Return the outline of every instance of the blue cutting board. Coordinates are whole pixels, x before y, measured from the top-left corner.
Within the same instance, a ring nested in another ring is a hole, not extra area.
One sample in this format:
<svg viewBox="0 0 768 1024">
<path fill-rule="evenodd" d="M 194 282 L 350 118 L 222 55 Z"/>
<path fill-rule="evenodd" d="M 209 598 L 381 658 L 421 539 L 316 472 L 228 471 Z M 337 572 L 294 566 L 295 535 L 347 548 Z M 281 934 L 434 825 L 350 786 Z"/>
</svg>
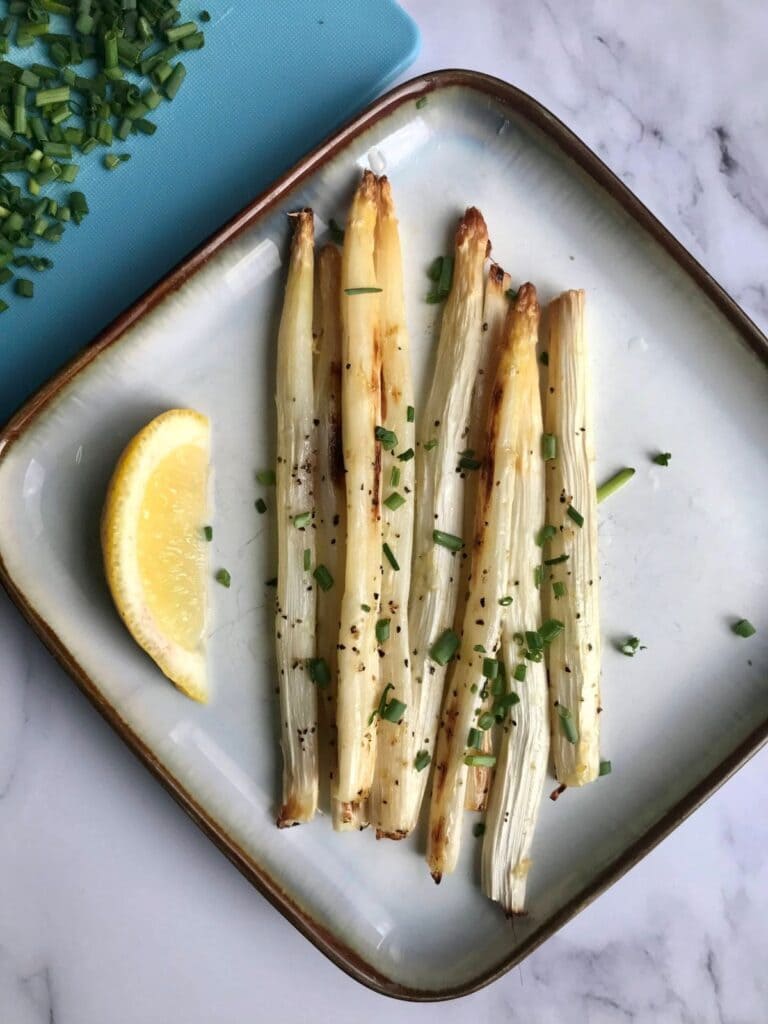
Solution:
<svg viewBox="0 0 768 1024">
<path fill-rule="evenodd" d="M 174 103 L 164 103 L 151 115 L 159 128 L 153 137 L 132 136 L 127 146 L 114 145 L 113 152 L 130 151 L 132 159 L 111 172 L 103 168 L 99 151 L 81 159 L 81 172 L 74 187 L 85 192 L 92 212 L 79 227 L 69 226 L 58 246 L 45 243 L 34 250 L 55 259 L 54 269 L 33 275 L 36 293 L 32 301 L 10 296 L 11 285 L 0 286 L 0 296 L 12 304 L 0 317 L 0 422 L 4 421 L 30 393 L 177 262 L 347 118 L 371 100 L 416 57 L 419 35 L 411 19 L 391 0 L 208 0 L 196 3 L 184 0 L 182 14 L 193 17 L 205 6 L 210 12 L 205 49 L 183 55 L 188 75 Z M 23 64 L 39 59 L 30 50 L 10 52 L 9 58 Z"/>
</svg>

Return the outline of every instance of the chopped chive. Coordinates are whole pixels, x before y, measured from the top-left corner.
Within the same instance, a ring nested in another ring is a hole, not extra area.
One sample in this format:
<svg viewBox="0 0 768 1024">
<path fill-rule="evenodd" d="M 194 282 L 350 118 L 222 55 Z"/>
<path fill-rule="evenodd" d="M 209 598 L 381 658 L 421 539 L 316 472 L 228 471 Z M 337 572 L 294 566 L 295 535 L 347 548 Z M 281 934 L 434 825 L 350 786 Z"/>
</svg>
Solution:
<svg viewBox="0 0 768 1024">
<path fill-rule="evenodd" d="M 394 688 L 393 684 L 389 683 L 385 688 L 382 694 L 377 711 L 373 713 L 369 721 L 369 725 L 376 713 L 383 719 L 395 724 L 399 723 L 408 707 L 400 699 L 393 698 L 387 703 L 387 695 L 389 690 Z"/>
<path fill-rule="evenodd" d="M 429 279 L 435 282 L 439 281 L 443 261 L 443 257 L 439 256 L 434 259 L 428 268 L 426 272 Z"/>
<path fill-rule="evenodd" d="M 480 469 L 482 465 L 481 461 L 472 455 L 463 454 L 460 458 L 458 464 L 460 469 L 468 471 L 474 471 Z"/>
<path fill-rule="evenodd" d="M 303 512 L 293 517 L 293 525 L 298 529 L 304 529 L 310 524 L 312 516 L 312 512 Z"/>
<path fill-rule="evenodd" d="M 614 493 L 626 484 L 635 474 L 635 468 L 625 467 L 619 471 L 597 488 L 597 502 L 599 503 Z"/>
<path fill-rule="evenodd" d="M 599 776 L 603 776 L 611 774 L 612 770 L 612 762 L 609 760 L 601 760 L 599 764 Z"/>
<path fill-rule="evenodd" d="M 524 641 L 524 637 L 522 633 L 517 632 L 513 634 L 513 642 L 519 645 L 523 645 Z"/>
<path fill-rule="evenodd" d="M 206 10 L 201 10 L 198 16 L 200 21 L 206 23 L 210 21 L 211 17 L 210 13 Z"/>
<path fill-rule="evenodd" d="M 409 461 L 414 458 L 414 452 L 413 448 L 409 448 L 397 456 L 398 460 L 404 462 Z"/>
<path fill-rule="evenodd" d="M 499 605 L 503 607 L 508 607 L 513 603 L 513 599 L 509 594 L 499 599 Z"/>
<path fill-rule="evenodd" d="M 618 648 L 622 654 L 628 657 L 634 657 L 638 651 L 646 649 L 646 647 L 640 644 L 639 638 L 631 636 L 618 644 Z"/>
<path fill-rule="evenodd" d="M 447 297 L 450 292 L 452 283 L 454 264 L 454 258 L 451 256 L 445 256 L 441 264 L 440 275 L 437 282 L 437 292 L 442 297 Z"/>
<path fill-rule="evenodd" d="M 543 650 L 530 650 L 526 649 L 523 653 L 523 655 L 527 660 L 538 663 L 543 660 Z"/>
<path fill-rule="evenodd" d="M 256 472 L 256 479 L 259 484 L 266 486 L 274 486 L 276 483 L 276 474 L 274 470 L 261 470 Z"/>
<path fill-rule="evenodd" d="M 263 514 L 266 512 L 267 508 L 266 502 L 260 497 L 255 503 L 255 506 L 259 514 Z"/>
<path fill-rule="evenodd" d="M 414 768 L 420 772 L 430 764 L 431 760 L 430 754 L 425 750 L 420 750 L 417 754 L 414 763 Z"/>
<path fill-rule="evenodd" d="M 487 679 L 496 679 L 499 673 L 499 662 L 496 658 L 484 657 L 482 667 L 482 675 Z"/>
<path fill-rule="evenodd" d="M 476 728 L 473 727 L 469 729 L 467 739 L 466 746 L 470 748 L 478 748 L 482 741 L 482 733 Z"/>
<path fill-rule="evenodd" d="M 554 619 L 549 619 L 543 623 L 539 630 L 539 635 L 545 646 L 551 644 L 556 637 L 564 630 L 564 625 L 561 621 Z"/>
<path fill-rule="evenodd" d="M 486 653 L 486 649 L 483 645 L 479 644 L 475 644 L 473 648 L 474 651 L 480 653 Z"/>
<path fill-rule="evenodd" d="M 434 529 L 432 534 L 434 543 L 438 545 L 446 548 L 454 552 L 461 550 L 464 546 L 463 540 L 455 535 L 436 529 Z"/>
<path fill-rule="evenodd" d="M 415 410 L 413 406 L 409 405 L 407 408 L 407 415 L 406 413 L 407 422 L 412 423 L 415 421 Z"/>
<path fill-rule="evenodd" d="M 396 466 L 392 466 L 390 477 L 390 486 L 395 487 L 399 486 L 401 475 L 400 468 Z"/>
<path fill-rule="evenodd" d="M 565 583 L 561 581 L 553 581 L 553 592 L 556 599 L 561 598 L 565 596 L 567 592 Z"/>
<path fill-rule="evenodd" d="M 542 458 L 546 461 L 554 460 L 557 456 L 557 440 L 555 435 L 544 433 L 541 439 L 541 448 Z"/>
<path fill-rule="evenodd" d="M 363 294 L 370 294 L 383 292 L 380 287 L 367 286 L 363 287 L 348 288 L 344 289 L 345 294 L 351 296 Z"/>
<path fill-rule="evenodd" d="M 495 716 L 489 712 L 483 712 L 478 719 L 477 725 L 481 730 L 486 731 L 494 725 L 495 721 Z"/>
<path fill-rule="evenodd" d="M 172 73 L 164 84 L 165 93 L 168 100 L 173 100 L 177 94 L 186 75 L 186 68 L 181 62 L 175 65 Z"/>
<path fill-rule="evenodd" d="M 398 492 L 394 491 L 384 500 L 383 504 L 392 511 L 396 511 L 406 503 L 406 499 Z"/>
<path fill-rule="evenodd" d="M 538 565 L 534 567 L 534 583 L 537 588 L 540 587 L 543 581 L 543 574 L 544 570 L 542 565 Z"/>
<path fill-rule="evenodd" d="M 536 544 L 541 547 L 553 537 L 557 532 L 554 526 L 548 524 L 541 527 L 536 537 Z"/>
<path fill-rule="evenodd" d="M 561 730 L 568 742 L 575 745 L 579 740 L 579 732 L 570 710 L 565 705 L 557 704 L 557 711 L 559 718 Z"/>
<path fill-rule="evenodd" d="M 567 508 L 567 514 L 571 520 L 575 522 L 579 527 L 583 527 L 584 522 L 584 518 L 582 514 L 571 505 L 569 504 Z"/>
<path fill-rule="evenodd" d="M 517 300 L 519 293 L 519 289 L 509 288 L 505 293 L 507 297 L 513 302 Z"/>
<path fill-rule="evenodd" d="M 393 570 L 399 571 L 400 567 L 398 562 L 388 543 L 385 542 L 382 546 L 383 553 Z"/>
<path fill-rule="evenodd" d="M 393 450 L 397 444 L 397 437 L 394 431 L 388 429 L 382 426 L 376 426 L 374 432 L 375 439 L 381 442 L 382 448 L 387 451 Z"/>
<path fill-rule="evenodd" d="M 14 291 L 20 296 L 26 298 L 33 298 L 34 294 L 34 284 L 31 280 L 23 278 L 17 278 L 14 284 Z"/>
<path fill-rule="evenodd" d="M 757 631 L 753 624 L 749 620 L 741 619 L 732 626 L 732 631 L 737 635 L 743 638 L 748 638 L 754 635 Z"/>
<path fill-rule="evenodd" d="M 520 699 L 517 693 L 513 691 L 500 694 L 494 702 L 493 709 L 497 722 L 501 722 L 509 709 L 519 703 Z"/>
<path fill-rule="evenodd" d="M 331 218 L 329 222 L 329 232 L 334 243 L 340 246 L 344 245 L 345 231 L 338 224 L 334 218 Z"/>
<path fill-rule="evenodd" d="M 371 607 L 367 604 L 361 604 L 361 610 L 365 612 L 365 613 L 369 613 L 371 611 Z"/>
<path fill-rule="evenodd" d="M 525 636 L 526 644 L 531 651 L 541 651 L 544 646 L 544 642 L 539 632 L 537 631 L 526 631 Z"/>
<path fill-rule="evenodd" d="M 415 105 L 417 109 L 421 109 L 428 103 L 428 99 L 425 95 L 417 100 Z"/>
<path fill-rule="evenodd" d="M 430 647 L 429 652 L 431 659 L 441 666 L 445 666 L 452 659 L 459 647 L 460 641 L 458 635 L 451 629 L 446 629 Z"/>
<path fill-rule="evenodd" d="M 482 822 L 478 822 L 473 825 L 472 833 L 475 838 L 481 838 L 485 833 L 486 829 L 486 825 Z"/>
<path fill-rule="evenodd" d="M 664 453 L 660 452 L 654 456 L 652 460 L 655 464 L 666 467 L 668 467 L 672 455 L 668 452 Z"/>
<path fill-rule="evenodd" d="M 377 643 L 381 645 L 386 642 L 390 636 L 390 619 L 381 619 L 376 623 L 375 632 Z"/>
<path fill-rule="evenodd" d="M 325 689 L 329 684 L 331 680 L 331 675 L 329 667 L 325 659 L 321 657 L 308 659 L 308 670 L 311 681 L 315 683 L 320 689 Z"/>
<path fill-rule="evenodd" d="M 211 525 L 207 525 L 203 527 L 203 534 L 204 538 L 207 542 L 211 542 L 213 538 L 213 529 Z"/>
<path fill-rule="evenodd" d="M 516 681 L 522 682 L 526 679 L 527 666 L 523 663 L 519 663 L 515 668 L 513 676 Z"/>
<path fill-rule="evenodd" d="M 495 755 L 487 754 L 472 754 L 464 756 L 464 764 L 470 767 L 493 767 L 496 763 L 496 759 Z"/>
<path fill-rule="evenodd" d="M 545 560 L 542 563 L 546 566 L 557 565 L 565 562 L 569 559 L 569 555 L 565 553 Z"/>
<path fill-rule="evenodd" d="M 438 444 L 438 439 L 433 438 L 428 441 L 424 443 L 423 447 L 426 451 L 430 451 L 435 448 Z"/>
<path fill-rule="evenodd" d="M 231 575 L 225 568 L 221 568 L 216 572 L 215 577 L 216 581 L 224 587 L 229 588 L 231 584 Z"/>
<path fill-rule="evenodd" d="M 303 554 L 303 567 L 304 571 L 309 571 L 311 567 L 311 549 L 304 549 Z"/>
<path fill-rule="evenodd" d="M 325 565 L 321 564 L 314 569 L 313 576 L 322 590 L 326 592 L 330 590 L 333 586 L 334 582 L 332 575 Z"/>
</svg>

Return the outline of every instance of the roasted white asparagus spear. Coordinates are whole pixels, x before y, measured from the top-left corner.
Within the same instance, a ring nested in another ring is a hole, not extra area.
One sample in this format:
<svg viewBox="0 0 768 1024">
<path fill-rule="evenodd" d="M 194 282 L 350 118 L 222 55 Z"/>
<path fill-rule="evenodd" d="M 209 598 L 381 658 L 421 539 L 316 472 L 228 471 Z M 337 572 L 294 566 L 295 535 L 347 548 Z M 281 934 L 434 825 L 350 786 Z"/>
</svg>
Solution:
<svg viewBox="0 0 768 1024">
<path fill-rule="evenodd" d="M 460 452 L 465 446 L 471 418 L 471 398 L 482 346 L 483 268 L 489 246 L 487 228 L 480 212 L 472 207 L 463 215 L 457 230 L 452 284 L 442 317 L 435 372 L 426 406 L 417 412 L 416 485 L 416 510 L 413 570 L 409 608 L 409 623 L 414 701 L 409 710 L 399 781 L 403 811 L 399 832 L 406 836 L 415 826 L 426 787 L 435 742 L 447 662 L 453 653 L 453 625 L 461 569 L 460 536 L 463 525 L 464 480 L 456 471 Z"/>
<path fill-rule="evenodd" d="M 490 268 L 486 282 L 483 315 L 483 332 L 485 337 L 472 400 L 473 415 L 466 450 L 459 459 L 459 468 L 466 478 L 465 484 L 464 537 L 471 537 L 474 521 L 476 492 L 481 462 L 478 455 L 483 446 L 486 427 L 488 396 L 493 383 L 509 302 L 508 292 L 511 287 L 511 277 L 495 262 Z M 485 809 L 494 771 L 492 767 L 477 766 L 469 768 L 465 798 L 465 810 L 480 811 Z M 464 606 L 471 560 L 466 558 L 462 567 L 462 577 L 457 618 L 459 625 L 463 619 Z M 482 732 L 481 754 L 493 754 L 493 729 Z"/>
<path fill-rule="evenodd" d="M 337 770 L 336 702 L 337 698 L 337 649 L 345 560 L 346 507 L 341 424 L 341 253 L 334 245 L 327 245 L 320 250 L 317 260 L 316 317 L 317 325 L 315 375 L 315 415 L 317 427 L 316 514 L 316 564 L 313 568 L 318 587 L 317 614 L 317 659 L 314 669 L 319 698 L 324 709 L 328 727 L 331 791 L 333 795 Z M 358 830 L 367 823 L 364 805 L 342 804 L 331 795 L 332 826 L 338 831 Z"/>
<path fill-rule="evenodd" d="M 342 260 L 342 429 L 346 492 L 346 555 L 338 646 L 338 773 L 335 797 L 343 803 L 356 804 L 368 797 L 373 779 L 376 754 L 377 715 L 381 694 L 376 634 L 382 578 L 381 469 L 381 354 L 378 320 L 379 298 L 374 259 L 374 242 L 377 213 L 377 183 L 373 173 L 366 171 L 356 192 L 346 226 Z"/>
<path fill-rule="evenodd" d="M 379 183 L 375 257 L 377 281 L 382 290 L 380 302 L 380 326 L 382 345 L 382 421 L 385 432 L 382 442 L 382 507 L 383 541 L 392 553 L 398 570 L 387 556 L 383 561 L 380 616 L 377 625 L 377 638 L 382 656 L 379 664 L 381 681 L 392 685 L 391 696 L 406 707 L 404 722 L 398 720 L 398 705 L 388 705 L 378 725 L 376 777 L 371 796 L 371 819 L 379 837 L 401 838 L 409 815 L 401 782 L 410 749 L 407 739 L 411 710 L 415 702 L 410 663 L 408 616 L 415 501 L 414 486 L 415 468 L 413 459 L 402 461 L 398 455 L 415 447 L 415 417 L 408 334 L 406 325 L 402 257 L 398 225 L 389 181 L 382 176 Z"/>
<path fill-rule="evenodd" d="M 310 820 L 315 815 L 318 793 L 317 690 L 309 674 L 315 657 L 315 589 L 304 561 L 309 550 L 309 563 L 314 565 L 314 480 L 315 458 L 313 421 L 314 411 L 312 336 L 313 311 L 314 233 L 312 211 L 304 210 L 295 215 L 287 281 L 278 338 L 276 401 L 277 407 L 277 444 L 278 574 L 276 616 L 276 646 L 279 681 L 283 766 L 283 797 L 277 823 L 281 828 Z"/>
<path fill-rule="evenodd" d="M 543 593 L 547 617 L 563 622 L 564 629 L 547 648 L 550 687 L 552 742 L 555 775 L 562 785 L 579 786 L 597 779 L 599 772 L 600 639 L 599 612 L 599 573 L 593 427 L 588 342 L 584 322 L 584 291 L 563 292 L 549 307 L 548 372 L 544 446 L 546 455 L 555 455 L 546 461 L 547 524 L 555 528 L 545 551 L 550 564 L 544 566 Z"/>
<path fill-rule="evenodd" d="M 524 423 L 519 395 L 520 375 L 518 364 L 522 350 L 535 345 L 539 311 L 535 288 L 528 284 L 521 286 L 503 341 L 490 398 L 471 549 L 471 574 L 458 655 L 447 682 L 438 737 L 429 822 L 427 860 L 435 882 L 455 869 L 460 847 L 467 771 L 470 766 L 493 766 L 494 756 L 480 753 L 481 732 L 495 723 L 509 726 L 511 709 L 517 700 L 497 660 L 503 614 L 515 597 L 507 592 L 512 545 L 517 541 L 513 534 L 513 510 L 521 485 L 519 467 L 523 445 L 529 443 L 529 427 Z M 482 713 L 485 690 L 494 696 L 492 711 Z"/>
<path fill-rule="evenodd" d="M 550 741 L 547 678 L 542 653 L 527 648 L 524 637 L 539 633 L 541 622 L 541 599 L 537 568 L 541 562 L 545 505 L 545 465 L 541 453 L 542 414 L 536 346 L 538 318 L 532 306 L 522 314 L 517 301 L 507 317 L 507 330 L 519 332 L 515 350 L 516 379 L 515 398 L 518 427 L 516 477 L 512 516 L 512 543 L 507 590 L 513 601 L 505 608 L 502 630 L 502 652 L 509 684 L 520 699 L 499 731 L 497 762 L 488 805 L 482 855 L 482 884 L 484 893 L 501 904 L 508 913 L 522 913 L 525 905 L 526 878 L 531 865 L 530 851 L 548 765 Z M 541 628 L 547 636 L 552 628 L 545 623 Z M 525 316 L 523 332 L 517 321 Z"/>
</svg>

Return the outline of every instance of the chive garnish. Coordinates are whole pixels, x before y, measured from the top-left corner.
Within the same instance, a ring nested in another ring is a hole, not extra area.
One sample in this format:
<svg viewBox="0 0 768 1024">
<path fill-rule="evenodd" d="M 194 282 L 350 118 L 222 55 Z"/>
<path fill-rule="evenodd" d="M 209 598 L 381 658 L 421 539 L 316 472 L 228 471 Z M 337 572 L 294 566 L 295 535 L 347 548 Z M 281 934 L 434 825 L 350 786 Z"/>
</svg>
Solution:
<svg viewBox="0 0 768 1024">
<path fill-rule="evenodd" d="M 464 544 L 463 540 L 457 536 L 434 528 L 432 536 L 434 543 L 455 552 L 460 551 Z"/>
<path fill-rule="evenodd" d="M 579 732 L 570 710 L 564 705 L 558 704 L 556 709 L 559 717 L 561 730 L 568 742 L 575 745 L 579 740 Z"/>
<path fill-rule="evenodd" d="M 597 502 L 599 503 L 614 493 L 626 484 L 635 474 L 635 468 L 626 467 L 619 471 L 597 488 Z"/>
<path fill-rule="evenodd" d="M 385 686 L 380 699 L 378 707 L 370 716 L 368 724 L 370 725 L 377 714 L 383 719 L 396 724 L 402 719 L 407 707 L 403 702 L 393 697 L 388 703 L 387 701 L 387 695 L 390 689 L 394 689 L 394 685 L 390 683 Z"/>
<path fill-rule="evenodd" d="M 406 416 L 407 422 L 412 423 L 415 421 L 415 409 L 412 405 L 407 406 L 407 411 Z"/>
<path fill-rule="evenodd" d="M 325 565 L 321 564 L 314 569 L 313 576 L 322 590 L 325 592 L 329 591 L 333 586 L 334 580 L 330 572 Z"/>
<path fill-rule="evenodd" d="M 439 281 L 443 261 L 443 257 L 436 257 L 429 266 L 426 272 L 429 279 L 435 282 Z"/>
<path fill-rule="evenodd" d="M 452 659 L 459 647 L 460 640 L 457 634 L 451 629 L 446 629 L 430 647 L 429 652 L 431 659 L 441 666 L 445 666 Z"/>
<path fill-rule="evenodd" d="M 311 553 L 310 549 L 304 549 L 303 554 L 303 567 L 304 571 L 309 571 L 311 567 Z"/>
<path fill-rule="evenodd" d="M 376 623 L 375 632 L 377 643 L 381 645 L 386 642 L 390 636 L 390 619 L 381 619 Z"/>
<path fill-rule="evenodd" d="M 469 754 L 464 757 L 464 764 L 470 767 L 493 767 L 496 763 L 496 756 L 489 754 Z"/>
<path fill-rule="evenodd" d="M 392 511 L 396 511 L 406 503 L 406 499 L 398 492 L 394 491 L 384 500 L 383 504 Z"/>
<path fill-rule="evenodd" d="M 264 486 L 274 486 L 276 483 L 276 474 L 274 470 L 261 470 L 256 472 L 256 479 L 258 483 Z"/>
<path fill-rule="evenodd" d="M 475 644 L 473 648 L 474 651 L 480 653 L 486 653 L 486 649 L 483 645 L 479 644 Z"/>
<path fill-rule="evenodd" d="M 748 638 L 754 635 L 757 631 L 753 624 L 749 620 L 741 619 L 733 625 L 732 630 L 735 634 L 743 638 Z"/>
<path fill-rule="evenodd" d="M 388 543 L 385 542 L 382 546 L 383 553 L 393 570 L 399 571 L 400 567 L 398 562 Z"/>
<path fill-rule="evenodd" d="M 376 426 L 374 431 L 375 439 L 379 441 L 384 449 L 391 452 L 397 444 L 397 436 L 393 431 L 381 426 Z"/>
<path fill-rule="evenodd" d="M 494 715 L 489 712 L 483 712 L 478 719 L 477 725 L 481 730 L 486 731 L 494 725 L 495 719 Z"/>
<path fill-rule="evenodd" d="M 601 760 L 599 764 L 599 776 L 603 776 L 611 774 L 612 770 L 612 762 L 609 760 Z"/>
<path fill-rule="evenodd" d="M 204 538 L 207 542 L 211 542 L 213 537 L 213 528 L 209 525 L 203 526 L 203 534 Z"/>
<path fill-rule="evenodd" d="M 472 833 L 475 838 L 479 838 L 483 836 L 486 830 L 486 825 L 482 822 L 478 822 L 473 825 Z"/>
<path fill-rule="evenodd" d="M 549 540 L 556 535 L 556 528 L 551 525 L 547 524 L 542 526 L 536 537 L 536 544 L 541 547 Z"/>
<path fill-rule="evenodd" d="M 351 296 L 363 294 L 370 294 L 383 292 L 381 288 L 372 286 L 366 286 L 362 287 L 357 287 L 344 289 L 345 294 Z"/>
<path fill-rule="evenodd" d="M 255 502 L 255 506 L 260 515 L 266 512 L 267 508 L 266 502 L 261 498 L 260 498 Z"/>
<path fill-rule="evenodd" d="M 415 105 L 417 109 L 421 109 L 428 103 L 428 99 L 425 95 L 417 100 Z"/>
<path fill-rule="evenodd" d="M 479 729 L 473 727 L 469 729 L 466 746 L 470 748 L 478 748 L 482 741 L 482 735 Z"/>
<path fill-rule="evenodd" d="M 541 439 L 541 448 L 542 458 L 546 461 L 555 459 L 557 454 L 557 441 L 555 435 L 544 433 Z"/>
<path fill-rule="evenodd" d="M 517 693 L 511 691 L 506 693 L 499 695 L 494 702 L 493 709 L 497 722 L 501 722 L 508 711 L 511 707 L 519 703 L 520 699 Z"/>
<path fill-rule="evenodd" d="M 482 675 L 487 679 L 496 679 L 499 673 L 499 662 L 496 658 L 484 657 L 482 665 Z"/>
<path fill-rule="evenodd" d="M 435 287 L 427 294 L 426 301 L 431 304 L 440 303 L 449 295 L 452 283 L 454 260 L 453 256 L 446 256 L 435 259 L 428 270 L 428 275 L 435 283 Z"/>
<path fill-rule="evenodd" d="M 619 643 L 618 647 L 621 653 L 629 657 L 634 657 L 638 651 L 646 649 L 646 647 L 640 644 L 639 639 L 635 636 L 631 636 Z"/>
<path fill-rule="evenodd" d="M 654 456 L 652 460 L 655 464 L 662 466 L 667 467 L 669 466 L 669 462 L 672 456 L 670 452 L 666 452 L 664 453 L 660 452 Z"/>
<path fill-rule="evenodd" d="M 390 477 L 390 485 L 395 488 L 399 486 L 401 475 L 400 468 L 396 466 L 392 466 Z"/>
<path fill-rule="evenodd" d="M 543 565 L 538 565 L 534 567 L 534 584 L 538 589 L 543 581 Z"/>
<path fill-rule="evenodd" d="M 567 508 L 567 514 L 571 520 L 575 522 L 579 527 L 583 527 L 584 522 L 584 518 L 582 514 L 571 505 L 569 504 Z"/>
<path fill-rule="evenodd" d="M 224 587 L 229 588 L 231 584 L 231 575 L 225 568 L 221 568 L 216 572 L 215 577 L 216 581 Z"/>
<path fill-rule="evenodd" d="M 433 438 L 424 443 L 423 447 L 426 451 L 430 451 L 435 448 L 438 444 L 438 439 Z"/>
<path fill-rule="evenodd" d="M 505 293 L 508 299 L 513 302 L 517 300 L 519 293 L 519 289 L 509 288 Z"/>
<path fill-rule="evenodd" d="M 310 678 L 320 689 L 325 689 L 329 684 L 331 680 L 331 676 L 329 666 L 323 657 L 309 659 L 308 664 L 308 670 Z"/>
<path fill-rule="evenodd" d="M 409 448 L 397 456 L 398 460 L 404 462 L 409 461 L 414 458 L 414 452 L 413 448 Z"/>
<path fill-rule="evenodd" d="M 543 639 L 538 631 L 525 631 L 525 641 L 530 651 L 539 651 L 543 649 L 544 645 Z"/>
<path fill-rule="evenodd" d="M 563 554 L 544 560 L 543 565 L 548 566 L 555 565 L 563 563 L 568 560 L 570 556 L 564 552 Z"/>
<path fill-rule="evenodd" d="M 553 592 L 556 599 L 566 596 L 566 587 L 564 582 L 560 581 L 553 581 Z"/>
<path fill-rule="evenodd" d="M 526 677 L 527 666 L 523 663 L 519 663 L 515 668 L 513 676 L 516 681 L 523 682 Z"/>
<path fill-rule="evenodd" d="M 508 607 L 513 603 L 513 599 L 511 595 L 506 595 L 499 599 L 499 605 L 503 607 Z"/>
<path fill-rule="evenodd" d="M 472 455 L 463 454 L 460 458 L 458 463 L 459 469 L 467 471 L 474 471 L 480 469 L 483 463 Z"/>
<path fill-rule="evenodd" d="M 551 644 L 556 637 L 564 630 L 564 624 L 560 621 L 555 619 L 551 619 L 544 622 L 538 631 L 539 635 L 545 646 Z"/>
<path fill-rule="evenodd" d="M 293 517 L 293 525 L 298 529 L 304 529 L 310 524 L 312 516 L 312 512 L 304 512 Z"/>
<path fill-rule="evenodd" d="M 431 760 L 430 754 L 425 750 L 420 750 L 417 754 L 414 760 L 414 768 L 420 772 L 430 764 Z"/>
<path fill-rule="evenodd" d="M 371 612 L 371 608 L 369 605 L 364 603 L 360 606 L 362 610 L 363 611 L 367 613 Z"/>
<path fill-rule="evenodd" d="M 34 294 L 34 284 L 31 280 L 23 278 L 17 278 L 14 283 L 14 290 L 17 295 L 26 298 L 33 298 Z"/>
</svg>

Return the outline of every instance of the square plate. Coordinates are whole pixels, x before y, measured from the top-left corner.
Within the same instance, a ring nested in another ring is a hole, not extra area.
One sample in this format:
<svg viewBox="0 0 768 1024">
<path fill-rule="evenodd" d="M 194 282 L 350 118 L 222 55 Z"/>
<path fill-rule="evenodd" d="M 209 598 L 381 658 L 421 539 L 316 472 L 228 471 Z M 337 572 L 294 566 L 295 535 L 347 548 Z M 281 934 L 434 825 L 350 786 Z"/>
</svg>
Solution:
<svg viewBox="0 0 768 1024">
<path fill-rule="evenodd" d="M 406 998 L 437 999 L 468 993 L 514 965 L 647 852 L 763 743 L 768 733 L 767 630 L 744 642 L 728 629 L 735 616 L 765 622 L 768 533 L 754 527 L 768 485 L 766 340 L 705 272 L 584 145 L 535 101 L 502 82 L 469 72 L 441 72 L 399 87 L 315 151 L 133 307 L 17 415 L 0 436 L 0 567 L 4 584 L 40 635 L 111 724 L 218 846 L 321 950 L 357 979 L 382 992 Z M 471 202 L 485 212 L 496 256 L 517 281 L 534 280 L 544 301 L 566 287 L 586 287 L 593 345 L 599 477 L 627 463 L 639 470 L 631 485 L 600 508 L 604 647 L 603 755 L 613 760 L 614 774 L 542 807 L 529 882 L 529 915 L 512 925 L 480 892 L 470 814 L 459 869 L 435 888 L 423 860 L 423 835 L 399 844 L 376 842 L 372 834 L 335 835 L 326 816 L 287 832 L 273 827 L 279 774 L 272 649 L 272 599 L 263 582 L 274 574 L 273 520 L 256 515 L 254 470 L 272 463 L 274 354 L 288 232 L 285 212 L 307 204 L 316 210 L 319 239 L 330 216 L 342 219 L 362 166 L 390 175 L 401 220 L 417 393 L 424 393 L 439 311 L 424 302 L 426 265 L 448 245 L 458 214 Z M 232 590 L 216 589 L 209 635 L 213 701 L 202 708 L 177 693 L 132 642 L 112 608 L 100 568 L 98 520 L 107 480 L 124 443 L 154 414 L 177 404 L 199 408 L 213 419 L 215 481 L 213 565 L 231 569 Z M 636 633 L 648 647 L 631 660 L 619 654 L 611 641 Z M 660 448 L 673 452 L 670 468 L 653 466 L 648 454 Z"/>
</svg>

